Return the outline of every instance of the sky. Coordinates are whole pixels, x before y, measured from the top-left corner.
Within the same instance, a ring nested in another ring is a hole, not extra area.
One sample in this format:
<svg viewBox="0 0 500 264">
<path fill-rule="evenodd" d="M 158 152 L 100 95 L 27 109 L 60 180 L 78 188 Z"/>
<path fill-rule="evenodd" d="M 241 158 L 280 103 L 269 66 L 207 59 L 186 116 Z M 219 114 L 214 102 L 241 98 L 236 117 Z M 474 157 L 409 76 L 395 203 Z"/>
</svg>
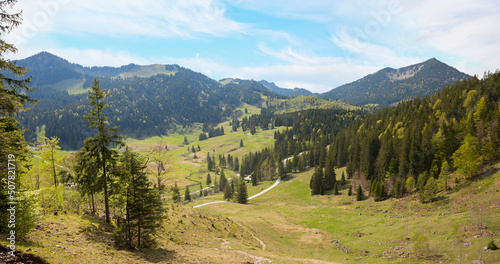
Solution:
<svg viewBox="0 0 500 264">
<path fill-rule="evenodd" d="M 137 0 L 21 0 L 16 3 L 11 12 L 23 11 L 23 24 L 2 38 L 18 47 L 18 53 L 5 56 L 10 59 L 22 59 L 45 50 L 71 62 L 87 66 L 119 66 L 133 63 L 142 65 L 155 64 L 176 64 L 202 73 L 217 80 L 227 77 L 271 81 L 284 88 L 304 88 L 314 92 L 325 92 L 368 75 L 386 67 L 398 68 L 435 58 L 466 73 L 482 77 L 485 71 L 496 71 L 500 66 L 500 1 L 494 0 L 388 0 L 384 1 L 362 0 L 194 0 L 185 1 Z"/>
</svg>

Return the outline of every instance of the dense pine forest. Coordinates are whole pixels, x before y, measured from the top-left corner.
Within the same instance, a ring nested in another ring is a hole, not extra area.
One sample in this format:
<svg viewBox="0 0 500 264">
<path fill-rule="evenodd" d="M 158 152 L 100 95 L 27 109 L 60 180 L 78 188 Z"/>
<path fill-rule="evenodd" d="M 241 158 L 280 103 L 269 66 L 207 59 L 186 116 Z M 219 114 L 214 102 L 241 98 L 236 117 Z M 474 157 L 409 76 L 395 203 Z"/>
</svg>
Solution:
<svg viewBox="0 0 500 264">
<path fill-rule="evenodd" d="M 376 200 L 382 200 L 388 197 L 398 197 L 418 191 L 422 193 L 421 200 L 427 202 L 436 199 L 433 195 L 438 189 L 446 190 L 452 186 L 457 186 L 457 182 L 451 183 L 448 176 L 452 171 L 459 170 L 467 179 L 481 172 L 482 165 L 499 160 L 500 136 L 499 121 L 500 117 L 500 73 L 488 73 L 481 81 L 475 77 L 449 86 L 430 97 L 418 98 L 402 102 L 396 107 L 383 109 L 364 118 L 360 115 L 339 119 L 351 124 L 346 128 L 341 130 L 343 124 L 333 122 L 327 118 L 334 116 L 330 111 L 313 110 L 274 117 L 274 126 L 285 125 L 292 127 L 282 134 L 277 134 L 276 139 L 277 156 L 296 155 L 303 150 L 313 150 L 300 157 L 291 170 L 302 164 L 301 168 L 318 166 L 322 169 L 320 177 L 315 172 L 316 181 L 323 182 L 311 192 L 316 195 L 324 192 L 318 188 L 332 189 L 335 184 L 329 184 L 327 178 L 331 177 L 332 170 L 329 166 L 342 167 L 347 166 L 347 177 L 356 179 L 363 191 L 373 195 Z M 265 116 L 253 116 L 250 120 L 263 120 Z"/>
<path fill-rule="evenodd" d="M 226 118 L 241 116 L 242 113 L 234 110 L 242 103 L 258 105 L 262 102 L 261 94 L 274 98 L 282 97 L 271 92 L 255 81 L 244 81 L 224 85 L 203 75 L 181 67 L 178 72 L 172 75 L 161 74 L 150 77 L 141 77 L 121 78 L 103 77 L 99 78 L 100 86 L 112 95 L 105 101 L 110 107 L 104 110 L 109 117 L 110 125 L 119 125 L 122 133 L 129 136 L 139 138 L 160 135 L 165 135 L 175 131 L 180 126 L 188 126 L 195 122 L 207 124 L 217 124 Z M 81 147 L 85 138 L 91 135 L 91 131 L 85 123 L 83 117 L 89 109 L 88 100 L 85 94 L 71 95 L 64 91 L 59 91 L 49 88 L 41 88 L 29 96 L 40 101 L 37 105 L 30 106 L 30 110 L 20 114 L 19 121 L 25 128 L 29 129 L 25 134 L 26 139 L 31 142 L 36 142 L 37 130 L 45 126 L 45 135 L 60 137 L 63 149 L 77 149 Z M 90 82 L 86 82 L 83 87 L 90 87 Z"/>
</svg>

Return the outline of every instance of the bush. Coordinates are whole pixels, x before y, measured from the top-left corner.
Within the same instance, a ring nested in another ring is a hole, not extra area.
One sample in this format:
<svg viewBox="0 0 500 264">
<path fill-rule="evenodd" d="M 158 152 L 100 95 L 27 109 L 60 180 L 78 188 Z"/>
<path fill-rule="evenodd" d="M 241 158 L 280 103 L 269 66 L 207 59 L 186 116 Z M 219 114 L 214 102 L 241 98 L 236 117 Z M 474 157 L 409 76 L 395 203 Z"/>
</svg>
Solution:
<svg viewBox="0 0 500 264">
<path fill-rule="evenodd" d="M 495 245 L 494 240 L 492 240 L 488 243 L 487 248 L 490 250 L 497 250 L 498 248 L 496 244 Z"/>
<path fill-rule="evenodd" d="M 430 247 L 429 240 L 426 236 L 422 235 L 420 235 L 417 239 L 414 245 L 414 251 L 415 255 L 419 258 L 424 258 L 428 256 L 430 252 Z"/>
</svg>

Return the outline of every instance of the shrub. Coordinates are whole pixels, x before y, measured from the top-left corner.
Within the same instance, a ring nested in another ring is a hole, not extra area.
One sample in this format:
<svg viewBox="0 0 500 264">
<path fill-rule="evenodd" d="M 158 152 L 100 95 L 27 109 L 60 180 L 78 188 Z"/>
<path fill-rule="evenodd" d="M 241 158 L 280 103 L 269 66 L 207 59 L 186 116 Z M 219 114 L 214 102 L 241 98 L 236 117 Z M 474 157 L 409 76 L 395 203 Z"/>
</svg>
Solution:
<svg viewBox="0 0 500 264">
<path fill-rule="evenodd" d="M 490 250 L 497 250 L 498 248 L 496 244 L 495 245 L 494 240 L 492 240 L 488 243 L 487 248 Z"/>
</svg>

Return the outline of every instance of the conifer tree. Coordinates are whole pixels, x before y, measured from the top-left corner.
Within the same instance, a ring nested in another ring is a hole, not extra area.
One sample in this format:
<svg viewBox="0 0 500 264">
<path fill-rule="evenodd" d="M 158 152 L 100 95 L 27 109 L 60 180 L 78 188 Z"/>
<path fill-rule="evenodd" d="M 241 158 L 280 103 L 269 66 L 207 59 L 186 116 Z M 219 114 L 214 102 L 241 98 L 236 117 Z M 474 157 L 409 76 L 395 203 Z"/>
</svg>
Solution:
<svg viewBox="0 0 500 264">
<path fill-rule="evenodd" d="M 311 178 L 310 183 L 311 195 L 320 195 L 324 194 L 323 185 L 323 180 L 324 182 L 323 175 L 323 170 L 319 165 L 315 170 Z"/>
<path fill-rule="evenodd" d="M 180 200 L 180 190 L 177 184 L 177 182 L 175 182 L 175 184 L 173 188 L 172 189 L 172 200 L 175 202 L 179 202 Z"/>
<path fill-rule="evenodd" d="M 336 182 L 334 188 L 334 195 L 339 195 L 340 194 L 338 188 L 338 182 Z"/>
<path fill-rule="evenodd" d="M 323 185 L 324 190 L 330 190 L 334 188 L 336 183 L 336 176 L 334 167 L 333 162 L 331 159 L 333 157 L 329 156 L 329 158 L 327 162 L 326 161 L 326 165 L 324 173 L 324 187 Z"/>
<path fill-rule="evenodd" d="M 224 173 L 224 171 L 222 168 L 219 182 L 219 189 L 220 191 L 224 191 L 226 187 L 227 183 L 227 180 Z"/>
<path fill-rule="evenodd" d="M 214 177 L 214 193 L 218 193 L 220 191 L 220 187 L 216 177 Z"/>
<path fill-rule="evenodd" d="M 119 184 L 120 186 L 119 191 L 125 198 L 125 203 L 124 207 L 125 213 L 125 220 L 120 225 L 117 231 L 124 237 L 128 246 L 133 246 L 135 237 L 137 247 L 145 247 L 150 245 L 157 230 L 162 226 L 162 222 L 165 217 L 165 209 L 163 208 L 159 192 L 152 187 L 147 175 L 146 168 L 147 168 L 145 159 L 140 156 L 127 147 L 121 157 L 121 168 Z"/>
<path fill-rule="evenodd" d="M 350 183 L 348 190 L 348 196 L 351 196 L 352 194 L 352 186 Z"/>
<path fill-rule="evenodd" d="M 245 182 L 241 182 L 239 185 L 237 201 L 241 204 L 246 204 L 248 200 L 247 199 L 248 197 L 246 184 Z"/>
<path fill-rule="evenodd" d="M 441 167 L 441 171 L 440 176 L 439 176 L 441 180 L 444 180 L 444 191 L 446 191 L 448 190 L 448 186 L 449 170 L 449 166 L 447 160 L 445 159 L 442 164 Z"/>
<path fill-rule="evenodd" d="M 109 194 L 108 189 L 111 182 L 109 172 L 111 165 L 116 162 L 115 158 L 116 150 L 111 149 L 111 147 L 124 145 L 122 141 L 122 136 L 118 135 L 117 134 L 119 127 L 108 128 L 107 117 L 103 115 L 103 111 L 108 105 L 104 103 L 104 99 L 110 95 L 100 88 L 99 81 L 95 78 L 88 94 L 90 101 L 91 111 L 83 117 L 89 122 L 91 129 L 97 129 L 97 133 L 91 138 L 87 138 L 82 149 L 89 152 L 87 156 L 94 157 L 99 167 L 99 172 L 96 180 L 99 182 L 103 189 L 104 194 L 105 216 L 106 222 L 110 223 L 109 198 Z"/>
<path fill-rule="evenodd" d="M 209 186 L 210 186 L 212 182 L 210 173 L 208 173 L 207 176 L 206 181 L 206 185 Z"/>
<path fill-rule="evenodd" d="M 187 201 L 191 201 L 191 197 L 189 189 L 189 186 L 186 186 L 184 197 L 184 200 Z"/>
<path fill-rule="evenodd" d="M 356 200 L 359 201 L 363 200 L 364 197 L 361 185 L 358 184 L 357 190 L 356 193 Z"/>
<path fill-rule="evenodd" d="M 225 186 L 224 191 L 224 195 L 223 197 L 224 199 L 229 201 L 230 200 L 233 198 L 233 192 L 232 183 L 233 185 L 232 181 L 229 181 Z"/>
</svg>

